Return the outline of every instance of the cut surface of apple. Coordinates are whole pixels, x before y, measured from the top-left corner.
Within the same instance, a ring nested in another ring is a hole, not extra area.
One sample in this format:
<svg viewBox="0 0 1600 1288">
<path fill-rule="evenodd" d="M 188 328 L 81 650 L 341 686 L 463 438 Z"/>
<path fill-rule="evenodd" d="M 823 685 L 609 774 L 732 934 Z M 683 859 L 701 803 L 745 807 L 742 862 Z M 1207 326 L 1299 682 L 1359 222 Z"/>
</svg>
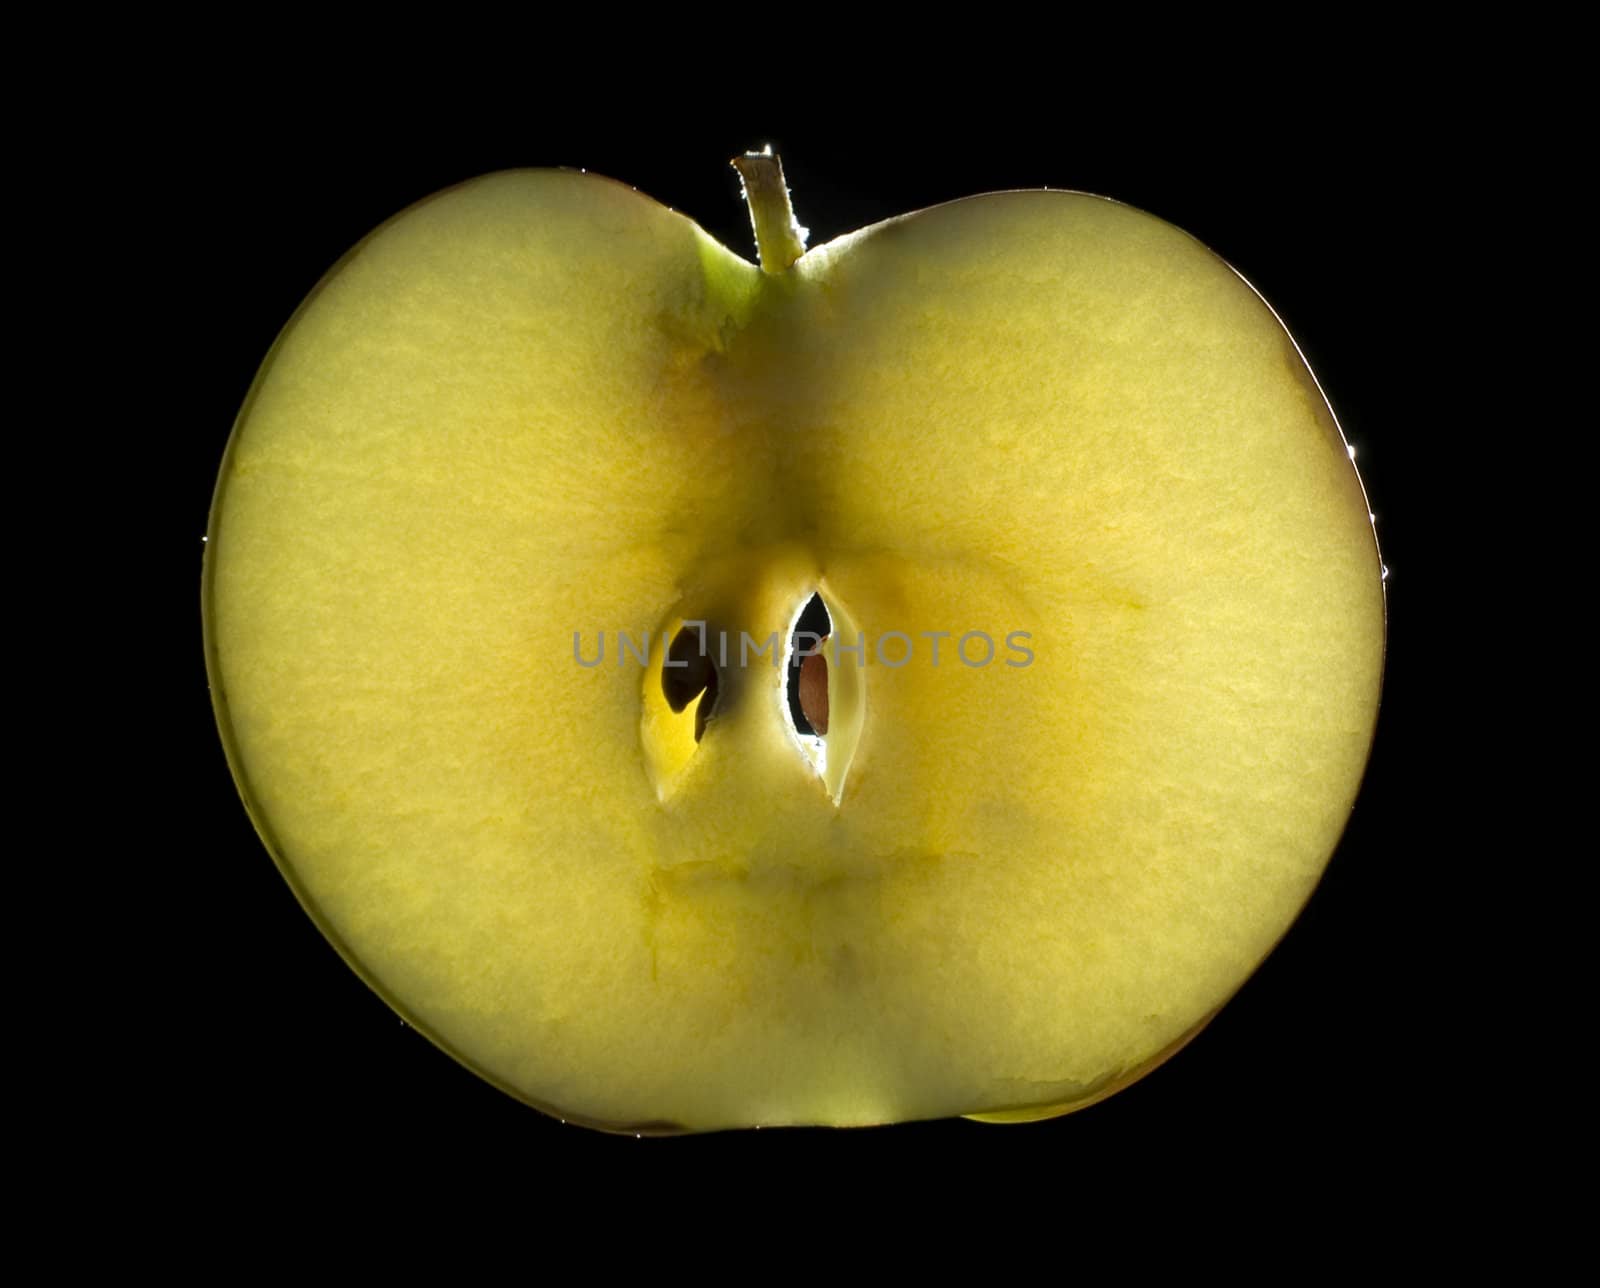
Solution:
<svg viewBox="0 0 1600 1288">
<path fill-rule="evenodd" d="M 968 1113 L 1026 1116 L 1089 1102 L 1147 1069 L 1226 1002 L 1281 937 L 1313 889 L 1352 808 L 1376 717 L 1385 633 L 1381 568 L 1362 486 L 1324 397 L 1282 324 L 1234 270 L 1177 228 L 1107 199 L 1054 191 L 979 196 L 879 224 L 762 271 L 639 192 L 581 172 L 496 173 L 432 197 L 381 227 L 332 270 L 280 336 L 242 410 L 217 485 L 203 587 L 208 666 L 227 753 L 255 824 L 309 912 L 364 978 L 436 1043 L 513 1094 L 567 1118 L 624 1129 L 874 1123 Z M 827 612 L 817 663 L 795 625 L 815 595 Z M 815 728 L 790 694 L 802 670 Z"/>
</svg>

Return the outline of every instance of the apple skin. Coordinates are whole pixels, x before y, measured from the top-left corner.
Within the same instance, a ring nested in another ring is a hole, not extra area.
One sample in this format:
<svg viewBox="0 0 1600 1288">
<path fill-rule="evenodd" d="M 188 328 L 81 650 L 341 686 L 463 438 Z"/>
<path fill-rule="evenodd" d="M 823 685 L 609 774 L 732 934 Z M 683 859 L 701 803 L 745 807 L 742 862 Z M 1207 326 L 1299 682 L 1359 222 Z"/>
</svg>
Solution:
<svg viewBox="0 0 1600 1288">
<path fill-rule="evenodd" d="M 346 952 L 347 957 L 352 961 L 352 965 L 357 965 L 358 970 L 362 970 L 360 963 L 362 959 L 362 954 L 355 954 L 348 949 L 344 940 L 339 932 L 338 927 L 329 922 L 320 912 L 320 906 L 324 899 L 313 898 L 305 893 L 301 882 L 293 875 L 294 869 L 293 862 L 288 861 L 285 857 L 286 850 L 282 843 L 274 843 L 274 837 L 268 820 L 277 810 L 277 806 L 272 806 L 272 808 L 263 808 L 259 803 L 251 801 L 251 791 L 248 782 L 250 782 L 250 774 L 243 772 L 240 776 L 240 785 L 245 792 L 246 798 L 246 803 L 250 803 L 253 816 L 267 841 L 282 865 L 291 877 L 291 882 L 296 888 L 296 893 L 301 894 L 302 902 L 306 902 L 307 909 L 311 910 L 318 918 L 318 922 L 329 935 L 332 942 L 341 948 L 341 952 Z M 398 995 L 392 995 L 389 1002 L 400 1003 L 396 1010 L 402 1010 L 402 1013 L 406 1013 L 402 1000 Z M 452 1053 L 470 1064 L 475 1064 L 470 1057 L 458 1050 L 453 1050 Z M 236 747 L 230 747 L 230 754 L 235 761 L 235 767 L 240 759 L 240 753 Z M 389 996 L 389 990 L 384 989 L 374 980 L 374 986 Z M 635 1126 L 647 1126 L 651 1124 L 649 1119 L 644 1123 L 635 1123 Z M 774 346 L 774 349 L 781 347 L 792 352 L 792 346 Z M 485 1075 L 490 1075 L 482 1066 L 478 1066 L 478 1072 L 485 1072 Z M 246 419 L 250 413 L 251 409 L 246 406 Z M 513 1086 L 507 1085 L 507 1090 L 518 1090 Z M 362 971 L 367 974 L 371 982 L 371 975 L 370 971 Z M 519 1092 L 527 1098 L 525 1089 Z M 221 694 L 222 685 L 218 685 L 218 690 Z M 1379 602 L 1381 602 L 1381 592 L 1379 592 Z M 451 1050 L 450 1046 L 446 1045 L 446 1050 Z M 224 726 L 227 726 L 227 720 L 224 720 Z M 1334 435 L 1339 430 L 1333 429 Z M 214 565 L 207 565 L 209 570 Z M 1363 510 L 1365 510 L 1365 502 L 1363 502 Z M 714 1125 L 722 1125 L 722 1123 L 714 1123 Z M 530 1098 L 537 1102 L 537 1098 Z M 437 1034 L 433 1036 L 438 1040 Z M 1352 478 L 1354 478 L 1354 472 L 1352 472 Z M 883 488 L 877 488 L 877 490 L 883 490 Z M 802 575 L 802 581 L 806 578 Z M 424 1027 L 426 1027 L 426 1021 L 424 1021 Z M 502 1085 L 506 1085 L 502 1079 Z M 612 1123 L 616 1122 L 613 1117 Z M 844 504 L 841 500 L 839 504 Z"/>
</svg>

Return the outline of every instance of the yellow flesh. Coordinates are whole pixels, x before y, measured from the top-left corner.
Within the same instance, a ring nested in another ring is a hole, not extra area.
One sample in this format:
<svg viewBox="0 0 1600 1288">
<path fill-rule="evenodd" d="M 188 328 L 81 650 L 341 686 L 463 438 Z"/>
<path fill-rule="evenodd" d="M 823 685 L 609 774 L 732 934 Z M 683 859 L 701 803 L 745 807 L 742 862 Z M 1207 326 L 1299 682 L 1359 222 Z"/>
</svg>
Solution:
<svg viewBox="0 0 1600 1288">
<path fill-rule="evenodd" d="M 1009 193 L 942 206 L 814 249 L 782 277 L 764 276 L 682 219 L 616 183 L 567 172 L 517 172 L 482 179 L 424 202 L 368 238 L 303 307 L 262 370 L 231 443 L 212 522 L 206 608 L 218 714 L 252 815 L 304 901 L 365 977 L 446 1048 L 518 1095 L 571 1116 L 612 1124 L 865 1123 L 1080 1101 L 1145 1066 L 1226 1000 L 1282 934 L 1314 886 L 1352 804 L 1376 713 L 1384 627 L 1379 565 L 1361 486 L 1319 391 L 1275 317 L 1231 270 L 1182 232 L 1113 202 L 1062 193 Z M 840 782 L 819 780 L 783 720 L 782 671 L 752 658 L 698 746 L 652 722 L 664 635 L 684 619 L 780 638 L 816 588 L 869 642 L 849 696 L 830 650 L 834 730 L 854 722 L 854 754 Z M 956 660 L 956 636 L 975 629 L 995 638 L 995 661 L 975 669 Z M 649 632 L 653 672 L 617 660 L 616 631 Z M 913 636 L 909 665 L 879 665 L 871 643 L 887 630 Z M 1010 631 L 1030 631 L 1031 666 L 1005 666 Z M 921 631 L 948 630 L 937 668 Z"/>
</svg>

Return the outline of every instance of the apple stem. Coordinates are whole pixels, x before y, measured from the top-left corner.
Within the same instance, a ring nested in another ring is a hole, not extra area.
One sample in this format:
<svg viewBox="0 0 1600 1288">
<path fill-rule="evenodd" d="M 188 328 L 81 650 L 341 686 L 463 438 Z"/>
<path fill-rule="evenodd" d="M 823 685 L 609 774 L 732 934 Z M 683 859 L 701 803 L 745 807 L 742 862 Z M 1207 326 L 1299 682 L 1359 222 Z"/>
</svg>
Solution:
<svg viewBox="0 0 1600 1288">
<path fill-rule="evenodd" d="M 751 152 L 733 159 L 731 163 L 741 176 L 744 197 L 749 208 L 763 272 L 775 275 L 783 273 L 805 253 L 808 231 L 795 220 L 780 160 L 769 145 L 760 152 Z"/>
</svg>

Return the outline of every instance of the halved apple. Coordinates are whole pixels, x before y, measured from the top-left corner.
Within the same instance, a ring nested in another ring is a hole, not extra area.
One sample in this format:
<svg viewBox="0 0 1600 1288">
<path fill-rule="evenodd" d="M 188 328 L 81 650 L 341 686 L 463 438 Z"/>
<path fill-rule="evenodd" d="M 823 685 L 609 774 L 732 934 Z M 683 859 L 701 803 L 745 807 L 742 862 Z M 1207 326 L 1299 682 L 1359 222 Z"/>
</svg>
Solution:
<svg viewBox="0 0 1600 1288">
<path fill-rule="evenodd" d="M 572 1119 L 625 1129 L 870 1123 L 958 1114 L 1033 1117 L 1085 1105 L 1153 1066 L 1228 999 L 1282 935 L 1312 890 L 1351 810 L 1375 721 L 1385 633 L 1381 567 L 1362 488 L 1325 398 L 1280 321 L 1237 273 L 1182 231 L 1113 201 L 1058 191 L 994 193 L 892 220 L 803 253 L 774 160 L 744 165 L 765 268 L 749 265 L 685 219 L 615 182 L 566 171 L 501 172 L 434 196 L 379 228 L 328 275 L 278 339 L 240 415 L 218 483 L 204 576 L 208 663 L 227 754 L 255 825 L 308 910 L 363 978 L 440 1046 L 518 1097 Z"/>
</svg>

